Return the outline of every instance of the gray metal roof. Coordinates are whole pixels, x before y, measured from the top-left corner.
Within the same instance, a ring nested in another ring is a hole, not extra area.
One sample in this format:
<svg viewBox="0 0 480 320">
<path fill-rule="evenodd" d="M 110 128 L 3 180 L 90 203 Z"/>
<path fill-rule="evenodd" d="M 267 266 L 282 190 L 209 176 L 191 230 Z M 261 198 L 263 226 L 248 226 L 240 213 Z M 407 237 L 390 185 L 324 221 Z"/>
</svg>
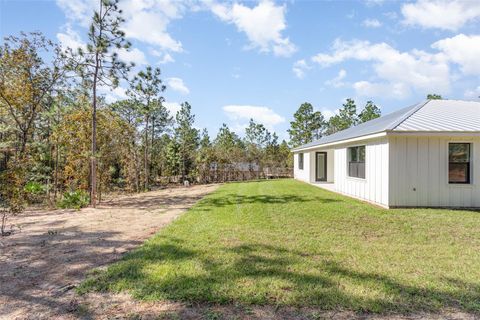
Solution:
<svg viewBox="0 0 480 320">
<path fill-rule="evenodd" d="M 428 100 L 417 104 L 404 108 L 381 117 L 338 132 L 329 136 L 325 136 L 320 139 L 293 149 L 295 151 L 340 141 L 369 135 L 387 131 L 426 131 L 447 132 L 451 131 L 458 132 L 480 132 L 480 102 L 453 100 Z"/>
<path fill-rule="evenodd" d="M 476 132 L 480 131 L 480 102 L 455 100 L 431 100 L 411 116 L 397 126 L 393 131 L 412 131 L 457 132 Z"/>
</svg>

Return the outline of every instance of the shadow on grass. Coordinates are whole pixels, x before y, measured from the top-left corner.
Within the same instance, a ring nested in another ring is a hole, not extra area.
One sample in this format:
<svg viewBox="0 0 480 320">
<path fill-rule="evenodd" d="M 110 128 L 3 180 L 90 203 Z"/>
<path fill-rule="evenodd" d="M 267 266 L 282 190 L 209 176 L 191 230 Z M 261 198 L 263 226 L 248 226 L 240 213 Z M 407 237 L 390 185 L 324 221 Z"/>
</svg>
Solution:
<svg viewBox="0 0 480 320">
<path fill-rule="evenodd" d="M 196 210 L 207 211 L 221 207 L 237 205 L 254 204 L 289 204 L 311 202 L 315 202 L 319 204 L 338 203 L 344 200 L 331 198 L 299 196 L 294 194 L 271 195 L 269 194 L 249 195 L 245 195 L 230 193 L 228 194 L 222 195 L 222 197 L 207 197 L 200 201 L 195 208 Z"/>
<path fill-rule="evenodd" d="M 341 264 L 329 252 L 310 255 L 304 252 L 270 245 L 247 244 L 219 249 L 213 254 L 206 249 L 185 250 L 181 240 L 162 237 L 155 243 L 148 243 L 141 249 L 134 252 L 105 272 L 101 272 L 84 283 L 82 290 L 128 290 L 139 299 L 156 300 L 169 299 L 194 303 L 199 302 L 228 304 L 233 303 L 264 305 L 286 305 L 298 307 L 315 307 L 326 310 L 350 310 L 360 312 L 389 313 L 439 312 L 449 308 L 478 314 L 480 310 L 480 286 L 457 279 L 437 279 L 435 288 L 428 286 L 422 287 L 409 284 L 380 273 L 370 272 L 362 272 Z M 345 290 L 346 284 L 359 290 Z M 194 269 L 187 269 L 185 265 L 194 265 Z M 377 294 L 366 294 L 370 289 Z M 158 268 L 158 273 L 152 272 L 152 268 Z M 171 267 L 166 273 L 163 267 Z M 225 256 L 229 259 L 216 259 Z M 309 267 L 301 266 L 306 263 Z"/>
</svg>

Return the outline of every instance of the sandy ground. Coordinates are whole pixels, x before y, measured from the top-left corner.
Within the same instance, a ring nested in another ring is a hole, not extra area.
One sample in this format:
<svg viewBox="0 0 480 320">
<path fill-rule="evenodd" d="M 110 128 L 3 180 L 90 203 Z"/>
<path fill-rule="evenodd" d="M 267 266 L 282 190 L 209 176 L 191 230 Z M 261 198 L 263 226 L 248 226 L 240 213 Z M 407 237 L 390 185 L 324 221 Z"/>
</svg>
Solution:
<svg viewBox="0 0 480 320">
<path fill-rule="evenodd" d="M 108 200 L 100 204 L 96 209 L 88 208 L 79 211 L 67 210 L 41 211 L 30 211 L 10 219 L 9 223 L 19 227 L 13 235 L 0 238 L 0 319 L 29 319 L 76 318 L 80 313 L 82 308 L 74 289 L 76 285 L 84 279 L 87 272 L 96 267 L 101 267 L 118 259 L 127 251 L 139 245 L 146 239 L 177 217 L 206 194 L 216 189 L 218 185 L 205 185 L 186 188 L 172 188 Z"/>
</svg>

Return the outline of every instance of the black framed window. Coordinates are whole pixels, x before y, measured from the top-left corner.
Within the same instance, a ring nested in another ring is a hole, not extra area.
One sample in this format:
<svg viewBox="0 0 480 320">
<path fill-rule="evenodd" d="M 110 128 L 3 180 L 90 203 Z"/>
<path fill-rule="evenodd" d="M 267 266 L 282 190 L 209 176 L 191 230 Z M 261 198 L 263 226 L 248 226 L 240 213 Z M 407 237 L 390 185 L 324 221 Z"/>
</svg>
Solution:
<svg viewBox="0 0 480 320">
<path fill-rule="evenodd" d="M 357 146 L 353 147 L 350 147 L 347 149 L 348 153 L 348 176 L 353 177 L 365 179 L 365 146 Z"/>
<path fill-rule="evenodd" d="M 303 153 L 299 153 L 298 156 L 298 169 L 303 170 L 304 166 L 304 155 Z"/>
<path fill-rule="evenodd" d="M 470 184 L 471 160 L 471 143 L 449 143 L 449 168 L 448 166 L 449 183 L 454 184 Z"/>
</svg>

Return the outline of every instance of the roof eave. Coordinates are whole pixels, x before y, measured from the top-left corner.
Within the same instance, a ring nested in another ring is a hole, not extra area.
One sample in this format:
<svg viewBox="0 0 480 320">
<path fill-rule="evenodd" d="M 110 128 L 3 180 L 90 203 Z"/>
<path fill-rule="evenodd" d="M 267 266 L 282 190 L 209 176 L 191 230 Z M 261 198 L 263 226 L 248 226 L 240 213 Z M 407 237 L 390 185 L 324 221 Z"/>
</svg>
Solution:
<svg viewBox="0 0 480 320">
<path fill-rule="evenodd" d="M 301 148 L 303 147 L 298 147 L 291 150 L 291 152 L 295 152 L 306 151 L 314 149 L 324 148 L 337 145 L 354 142 L 373 139 L 385 136 L 387 135 L 387 130 L 377 132 L 373 133 L 369 133 L 369 134 L 356 137 L 347 139 L 344 139 L 328 143 L 320 144 L 312 146 Z"/>
</svg>

